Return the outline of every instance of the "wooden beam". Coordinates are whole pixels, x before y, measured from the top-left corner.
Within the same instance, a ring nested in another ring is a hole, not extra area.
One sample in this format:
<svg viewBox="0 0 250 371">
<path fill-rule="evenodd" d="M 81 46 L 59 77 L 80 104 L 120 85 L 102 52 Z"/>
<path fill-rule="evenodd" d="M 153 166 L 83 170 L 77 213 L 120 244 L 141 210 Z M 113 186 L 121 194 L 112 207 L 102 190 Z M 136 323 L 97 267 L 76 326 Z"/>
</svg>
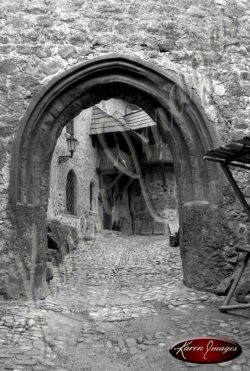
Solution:
<svg viewBox="0 0 250 371">
<path fill-rule="evenodd" d="M 227 296 L 224 302 L 222 307 L 221 306 L 221 310 L 223 310 L 222 308 L 226 306 L 228 306 L 231 299 L 239 282 L 242 275 L 245 269 L 247 264 L 250 257 L 250 253 L 247 253 L 244 259 L 243 263 L 238 272 L 235 278 Z"/>
<path fill-rule="evenodd" d="M 146 144 L 149 142 L 149 139 L 143 135 L 139 133 L 138 133 L 135 131 L 136 129 L 135 130 L 131 129 L 131 127 L 122 121 L 119 121 L 127 130 L 134 138 L 140 141 L 141 141 Z"/>
<path fill-rule="evenodd" d="M 248 137 L 244 137 L 243 139 L 237 140 L 236 141 L 236 142 L 244 145 L 245 146 L 250 146 L 250 138 Z"/>
<path fill-rule="evenodd" d="M 223 163 L 221 163 L 221 166 L 226 176 L 235 192 L 236 195 L 243 208 L 247 214 L 250 221 L 250 208 L 247 202 L 246 201 L 244 196 L 233 177 L 231 172 L 227 165 Z"/>
<path fill-rule="evenodd" d="M 147 159 L 149 161 L 150 159 L 153 155 L 152 146 L 147 143 L 148 144 L 143 143 L 143 152 L 144 152 Z"/>
<path fill-rule="evenodd" d="M 122 193 L 136 180 L 133 178 L 129 178 L 128 182 L 125 184 L 125 185 L 120 191 L 116 197 L 116 201 L 117 201 Z"/>
<path fill-rule="evenodd" d="M 227 162 L 225 160 L 213 157 L 208 156 L 204 156 L 204 159 L 207 160 L 220 163 L 225 164 L 227 164 L 229 166 L 233 166 L 245 169 L 250 170 L 250 166 L 244 165 L 243 164 L 243 163 Z"/>
<path fill-rule="evenodd" d="M 120 172 L 116 177 L 105 189 L 108 190 L 112 189 L 119 180 L 124 174 Z"/>
<path fill-rule="evenodd" d="M 133 130 L 130 129 L 130 132 L 133 137 L 138 140 L 145 144 L 148 144 L 149 143 L 149 139 L 143 135 L 138 133 Z"/>
<path fill-rule="evenodd" d="M 250 247 L 248 246 L 238 246 L 237 245 L 236 250 L 244 252 L 246 252 L 250 253 Z"/>
<path fill-rule="evenodd" d="M 228 310 L 241 309 L 250 308 L 250 303 L 246 304 L 236 304 L 228 305 L 224 305 L 219 308 L 221 312 L 222 311 L 223 312 Z"/>
<path fill-rule="evenodd" d="M 154 141 L 156 144 L 159 143 L 160 138 L 161 134 L 159 132 L 159 126 L 157 125 L 155 126 L 150 127 L 151 130 L 153 135 Z"/>
<path fill-rule="evenodd" d="M 102 175 L 108 175 L 117 174 L 121 172 L 117 169 L 116 168 L 112 169 L 102 170 L 99 168 L 96 169 L 99 174 Z"/>
</svg>

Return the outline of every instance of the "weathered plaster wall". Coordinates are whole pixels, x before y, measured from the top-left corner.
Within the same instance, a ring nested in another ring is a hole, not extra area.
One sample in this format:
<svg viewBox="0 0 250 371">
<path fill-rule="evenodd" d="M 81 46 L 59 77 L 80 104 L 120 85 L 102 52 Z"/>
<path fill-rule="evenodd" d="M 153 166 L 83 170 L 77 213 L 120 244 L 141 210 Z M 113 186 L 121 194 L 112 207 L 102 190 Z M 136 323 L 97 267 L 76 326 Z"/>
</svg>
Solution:
<svg viewBox="0 0 250 371">
<path fill-rule="evenodd" d="M 165 165 L 165 186 L 163 183 L 160 166 L 153 166 L 143 171 L 143 176 L 147 191 L 147 194 L 151 201 L 155 212 L 157 214 L 166 221 L 166 228 L 168 226 L 172 232 L 178 230 L 178 214 L 177 210 L 178 206 L 176 190 L 176 183 L 172 165 Z M 153 217 L 149 212 L 142 193 L 139 196 L 134 186 L 131 190 L 131 211 L 133 214 L 133 218 L 135 226 L 135 233 L 140 233 L 142 226 L 142 220 L 149 219 Z M 165 231 L 167 234 L 168 230 Z"/>
<path fill-rule="evenodd" d="M 81 112 L 78 116 L 74 118 L 74 136 L 78 141 L 73 157 L 61 164 L 58 163 L 59 156 L 68 155 L 66 139 L 70 135 L 66 133 L 66 126 L 58 139 L 54 152 L 51 164 L 50 179 L 50 192 L 47 215 L 49 219 L 56 219 L 66 224 L 76 227 L 79 232 L 84 234 L 86 231 L 81 228 L 86 228 L 86 224 L 89 218 L 90 204 L 90 185 L 93 180 L 94 184 L 94 203 L 96 206 L 94 211 L 98 213 L 96 221 L 98 229 L 102 224 L 102 208 L 98 209 L 99 181 L 99 177 L 96 171 L 98 160 L 98 149 L 93 147 L 91 137 L 89 136 L 92 117 L 92 107 Z M 76 191 L 76 215 L 70 215 L 66 209 L 66 182 L 67 174 L 72 168 L 76 175 L 77 184 Z M 128 106 L 127 102 L 117 99 L 111 99 L 107 101 L 101 101 L 97 106 L 109 114 L 120 117 L 131 111 Z M 113 213 L 113 220 L 119 220 L 118 215 L 124 213 L 124 207 L 118 204 Z"/>
<path fill-rule="evenodd" d="M 98 152 L 92 145 L 92 141 L 89 135 L 92 113 L 92 108 L 83 111 L 74 119 L 74 136 L 78 141 L 73 157 L 64 163 L 58 164 L 58 156 L 68 155 L 66 139 L 68 135 L 65 127 L 59 138 L 54 152 L 51 166 L 50 195 L 48 209 L 48 218 L 55 218 L 67 224 L 75 226 L 79 231 L 81 223 L 81 218 L 86 219 L 89 213 L 90 205 L 90 184 L 93 180 L 98 186 L 99 182 L 96 172 L 96 168 L 98 157 Z M 67 213 L 66 206 L 66 182 L 67 174 L 72 168 L 76 175 L 76 215 L 71 215 Z M 98 195 L 97 193 L 98 187 L 96 187 L 94 196 L 96 200 Z"/>
<path fill-rule="evenodd" d="M 249 19 L 250 9 L 248 0 L 213 0 L 209 2 L 202 0 L 177 0 L 161 1 L 147 0 L 142 2 L 138 0 L 126 2 L 121 0 L 111 1 L 74 0 L 70 1 L 62 0 L 2 0 L 0 6 L 0 158 L 0 203 L 1 207 L 0 230 L 0 251 L 10 251 L 12 247 L 13 229 L 8 214 L 8 190 L 10 147 L 19 121 L 33 98 L 50 79 L 80 62 L 103 54 L 116 52 L 140 57 L 176 74 L 185 76 L 185 81 L 194 92 L 199 95 L 212 126 L 215 126 L 223 143 L 249 132 L 249 99 L 250 91 L 249 42 L 248 37 L 250 29 Z M 230 201 L 229 218 L 245 223 L 245 218 L 234 203 Z M 240 174 L 239 178 L 245 180 L 242 184 L 243 190 L 248 183 L 248 179 Z M 11 260 L 7 254 L 4 261 L 5 266 Z M 225 189 L 225 197 L 231 192 Z"/>
</svg>

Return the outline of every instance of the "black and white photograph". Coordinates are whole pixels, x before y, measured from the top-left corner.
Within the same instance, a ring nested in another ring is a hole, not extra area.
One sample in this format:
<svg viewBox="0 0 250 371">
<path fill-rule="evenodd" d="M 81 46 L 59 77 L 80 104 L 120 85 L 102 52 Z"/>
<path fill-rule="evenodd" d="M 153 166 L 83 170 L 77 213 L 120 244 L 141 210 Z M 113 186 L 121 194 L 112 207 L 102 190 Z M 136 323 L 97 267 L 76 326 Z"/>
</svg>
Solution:
<svg viewBox="0 0 250 371">
<path fill-rule="evenodd" d="M 185 371 L 192 367 L 199 371 L 250 371 L 250 32 L 250 2 L 244 0 L 1 0 L 0 8 L 0 371 Z"/>
</svg>

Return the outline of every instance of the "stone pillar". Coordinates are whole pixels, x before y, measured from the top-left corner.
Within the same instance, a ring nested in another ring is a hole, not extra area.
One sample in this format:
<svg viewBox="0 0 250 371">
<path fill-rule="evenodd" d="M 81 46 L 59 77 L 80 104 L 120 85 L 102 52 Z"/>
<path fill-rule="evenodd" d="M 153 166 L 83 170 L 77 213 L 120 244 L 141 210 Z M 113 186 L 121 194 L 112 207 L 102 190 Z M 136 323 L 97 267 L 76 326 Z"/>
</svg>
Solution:
<svg viewBox="0 0 250 371">
<path fill-rule="evenodd" d="M 221 210 L 218 206 L 212 205 L 206 201 L 195 201 L 186 203 L 181 208 L 181 216 L 182 220 L 180 234 L 180 244 L 184 278 L 184 283 L 186 286 L 202 290 L 213 291 L 220 282 L 226 275 L 226 263 L 222 253 L 222 248 L 227 238 L 223 226 L 223 216 Z"/>
<path fill-rule="evenodd" d="M 40 207 L 35 207 L 31 205 L 18 205 L 16 208 L 14 217 L 17 230 L 15 248 L 15 256 L 12 263 L 9 267 L 9 277 L 12 277 L 9 288 L 7 287 L 9 297 L 13 298 L 29 300 L 42 299 L 47 295 L 48 291 L 46 280 L 47 243 L 46 214 L 45 209 Z"/>
</svg>

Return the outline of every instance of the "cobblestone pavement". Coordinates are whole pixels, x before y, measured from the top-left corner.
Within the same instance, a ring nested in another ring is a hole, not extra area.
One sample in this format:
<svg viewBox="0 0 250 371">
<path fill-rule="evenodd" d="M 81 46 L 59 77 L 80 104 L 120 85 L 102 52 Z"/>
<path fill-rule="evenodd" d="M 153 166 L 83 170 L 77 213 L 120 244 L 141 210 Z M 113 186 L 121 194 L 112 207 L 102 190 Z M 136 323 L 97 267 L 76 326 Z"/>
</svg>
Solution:
<svg viewBox="0 0 250 371">
<path fill-rule="evenodd" d="M 195 366 L 197 370 L 224 370 L 241 371 L 250 369 L 250 314 L 246 311 L 237 312 L 233 315 L 220 313 L 218 309 L 222 299 L 210 294 L 189 289 L 183 285 L 181 263 L 178 248 L 170 248 L 163 236 L 123 236 L 118 233 L 107 232 L 96 236 L 96 241 L 86 242 L 71 254 L 65 257 L 64 263 L 55 269 L 54 278 L 50 285 L 51 293 L 46 300 L 34 303 L 28 302 L 22 303 L 2 302 L 0 308 L 0 340 L 1 344 L 0 357 L 0 370 L 14 370 L 101 371 L 124 371 L 128 370 L 159 371 L 185 370 Z M 223 364 L 207 365 L 200 365 L 178 361 L 170 355 L 168 350 L 174 343 L 187 338 L 200 336 L 217 336 L 237 341 L 243 347 L 243 353 L 239 358 Z"/>
</svg>

